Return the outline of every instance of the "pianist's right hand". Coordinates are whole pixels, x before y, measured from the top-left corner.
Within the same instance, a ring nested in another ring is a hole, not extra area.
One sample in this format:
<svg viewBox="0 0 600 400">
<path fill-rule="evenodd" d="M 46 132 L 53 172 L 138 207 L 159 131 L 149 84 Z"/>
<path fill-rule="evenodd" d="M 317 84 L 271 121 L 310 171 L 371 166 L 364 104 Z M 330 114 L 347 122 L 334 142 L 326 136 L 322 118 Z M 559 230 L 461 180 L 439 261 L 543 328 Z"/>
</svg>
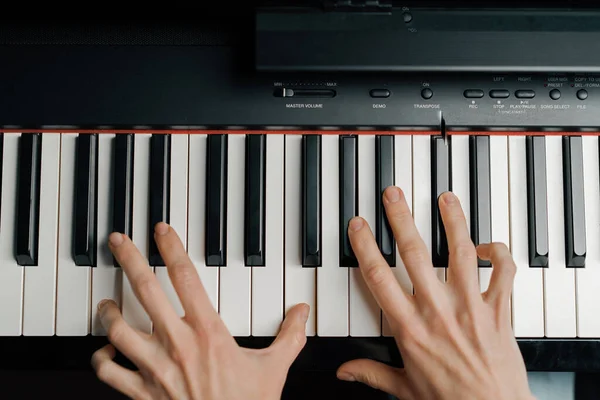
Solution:
<svg viewBox="0 0 600 400">
<path fill-rule="evenodd" d="M 133 399 L 211 400 L 215 399 L 274 400 L 280 398 L 289 368 L 306 342 L 305 327 L 309 311 L 308 304 L 299 304 L 288 312 L 275 341 L 266 349 L 246 349 L 238 345 L 215 310 L 176 232 L 166 224 L 160 222 L 155 231 L 156 241 L 185 312 L 185 317 L 181 319 L 172 307 L 154 274 L 130 238 L 115 232 L 109 238 L 110 248 L 127 276 L 136 295 L 150 316 L 155 328 L 152 336 L 134 329 L 126 323 L 116 304 L 111 301 L 101 302 L 99 313 L 101 323 L 108 333 L 110 344 L 93 353 L 92 362 L 99 379 Z M 113 361 L 116 347 L 139 368 L 139 372 L 126 369 Z"/>
<path fill-rule="evenodd" d="M 464 214 L 457 198 L 449 192 L 440 197 L 440 207 L 449 245 L 450 259 L 447 272 L 448 282 L 444 284 L 436 276 L 427 249 L 416 228 L 402 191 L 396 188 L 387 188 L 384 197 L 384 204 L 403 260 L 415 289 L 415 295 L 407 295 L 401 288 L 379 251 L 371 231 L 364 220 L 358 217 L 350 221 L 349 236 L 364 278 L 390 323 L 404 362 L 404 369 L 398 369 L 370 360 L 354 360 L 346 363 L 338 369 L 338 378 L 350 381 L 359 381 L 392 394 L 403 400 L 432 399 L 440 400 L 461 399 L 527 400 L 534 399 L 529 388 L 524 363 L 511 328 L 509 300 L 516 267 L 506 246 L 498 243 L 481 245 L 476 249 L 470 238 Z M 477 267 L 477 255 L 492 262 L 493 271 L 489 289 L 482 295 L 479 289 Z"/>
</svg>

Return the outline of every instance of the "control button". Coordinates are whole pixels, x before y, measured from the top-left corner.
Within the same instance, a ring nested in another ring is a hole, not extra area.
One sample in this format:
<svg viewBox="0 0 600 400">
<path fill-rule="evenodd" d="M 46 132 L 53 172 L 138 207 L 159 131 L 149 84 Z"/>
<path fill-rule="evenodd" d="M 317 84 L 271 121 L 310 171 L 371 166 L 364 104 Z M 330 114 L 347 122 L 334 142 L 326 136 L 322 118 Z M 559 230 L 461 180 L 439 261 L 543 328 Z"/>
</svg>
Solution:
<svg viewBox="0 0 600 400">
<path fill-rule="evenodd" d="M 535 96 L 535 91 L 531 90 L 518 90 L 515 92 L 515 96 L 518 98 L 534 98 Z"/>
<path fill-rule="evenodd" d="M 464 91 L 464 97 L 469 98 L 481 98 L 485 95 L 484 94 L 483 90 L 477 89 L 469 89 Z"/>
<path fill-rule="evenodd" d="M 576 94 L 578 99 L 580 100 L 584 100 L 587 99 L 588 95 L 588 92 L 584 89 L 579 89 Z"/>
<path fill-rule="evenodd" d="M 433 91 L 429 88 L 425 88 L 421 91 L 421 95 L 423 99 L 431 99 L 433 96 Z"/>
<path fill-rule="evenodd" d="M 561 92 L 557 89 L 552 89 L 549 94 L 550 98 L 554 100 L 558 100 L 561 96 Z"/>
<path fill-rule="evenodd" d="M 370 92 L 370 96 L 374 98 L 386 98 L 390 96 L 390 91 L 387 89 L 372 89 Z"/>
<path fill-rule="evenodd" d="M 492 98 L 507 98 L 510 96 L 510 92 L 507 90 L 502 90 L 496 89 L 498 90 L 492 90 L 489 92 L 489 96 Z"/>
<path fill-rule="evenodd" d="M 406 12 L 404 13 L 403 14 L 403 19 L 405 23 L 410 23 L 412 21 L 413 17 L 411 13 Z"/>
</svg>

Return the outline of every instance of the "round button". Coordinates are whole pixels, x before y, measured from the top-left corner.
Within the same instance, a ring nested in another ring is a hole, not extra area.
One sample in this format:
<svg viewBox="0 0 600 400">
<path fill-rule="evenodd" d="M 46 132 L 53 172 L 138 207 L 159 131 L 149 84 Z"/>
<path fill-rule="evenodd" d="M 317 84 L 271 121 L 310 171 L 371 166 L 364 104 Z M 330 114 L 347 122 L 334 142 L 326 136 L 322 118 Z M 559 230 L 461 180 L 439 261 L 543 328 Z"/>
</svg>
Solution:
<svg viewBox="0 0 600 400">
<path fill-rule="evenodd" d="M 588 92 L 584 89 L 579 89 L 576 94 L 578 99 L 580 100 L 584 100 L 587 99 L 588 95 Z"/>
<path fill-rule="evenodd" d="M 561 92 L 557 89 L 552 89 L 549 94 L 550 98 L 554 100 L 558 100 L 561 96 Z"/>
<path fill-rule="evenodd" d="M 429 88 L 425 88 L 421 91 L 421 95 L 423 99 L 431 99 L 433 96 L 433 91 Z"/>
<path fill-rule="evenodd" d="M 407 12 L 406 12 L 404 13 L 403 14 L 403 19 L 405 23 L 410 23 L 412 21 L 413 17 L 411 13 Z"/>
</svg>

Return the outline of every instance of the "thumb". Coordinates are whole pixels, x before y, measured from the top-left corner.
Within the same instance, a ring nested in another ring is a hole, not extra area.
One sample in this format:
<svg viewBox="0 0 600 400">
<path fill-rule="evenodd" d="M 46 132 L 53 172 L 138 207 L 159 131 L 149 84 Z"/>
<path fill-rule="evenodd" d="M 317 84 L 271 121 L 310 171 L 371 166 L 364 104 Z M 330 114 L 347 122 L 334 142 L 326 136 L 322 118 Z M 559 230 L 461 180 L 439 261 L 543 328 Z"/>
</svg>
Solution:
<svg viewBox="0 0 600 400">
<path fill-rule="evenodd" d="M 310 310 L 310 308 L 307 304 L 301 303 L 289 310 L 282 324 L 281 329 L 275 340 L 269 348 L 269 351 L 276 360 L 278 364 L 282 362 L 288 367 L 291 365 L 305 345 L 306 343 L 306 324 Z"/>
<path fill-rule="evenodd" d="M 380 390 L 404 400 L 414 399 L 404 369 L 391 367 L 383 363 L 368 359 L 358 359 L 347 362 L 340 366 L 337 372 L 338 379 L 349 381 L 357 381 L 365 384 L 375 389 Z"/>
</svg>

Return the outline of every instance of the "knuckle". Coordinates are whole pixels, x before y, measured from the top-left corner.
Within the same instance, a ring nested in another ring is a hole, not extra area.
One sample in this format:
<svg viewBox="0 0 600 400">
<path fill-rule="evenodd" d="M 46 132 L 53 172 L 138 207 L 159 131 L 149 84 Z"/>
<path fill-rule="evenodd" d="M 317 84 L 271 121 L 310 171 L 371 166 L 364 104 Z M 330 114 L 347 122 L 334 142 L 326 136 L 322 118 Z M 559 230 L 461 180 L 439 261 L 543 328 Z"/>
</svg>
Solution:
<svg viewBox="0 0 600 400">
<path fill-rule="evenodd" d="M 403 207 L 399 205 L 397 206 L 390 207 L 389 211 L 387 211 L 391 220 L 395 221 L 401 224 L 403 224 L 408 221 L 412 220 L 412 215 L 410 211 L 407 207 Z"/>
<path fill-rule="evenodd" d="M 367 281 L 372 285 L 376 287 L 381 286 L 385 283 L 386 279 L 386 275 L 384 269 L 379 266 L 377 262 L 371 262 L 367 263 L 364 269 L 365 279 Z"/>
<path fill-rule="evenodd" d="M 195 280 L 195 276 L 196 272 L 186 261 L 182 259 L 178 259 L 172 266 L 173 273 L 172 274 L 172 278 L 177 286 L 184 288 L 190 287 Z"/>
<path fill-rule="evenodd" d="M 111 381 L 111 372 L 110 363 L 105 360 L 100 362 L 99 362 L 96 367 L 96 375 L 100 381 L 104 382 L 106 383 Z"/>
<path fill-rule="evenodd" d="M 116 343 L 121 341 L 121 339 L 125 333 L 126 329 L 125 323 L 123 319 L 115 319 L 109 327 L 107 331 L 107 336 L 108 340 L 112 343 Z"/>
<path fill-rule="evenodd" d="M 156 289 L 155 287 L 154 276 L 150 274 L 144 274 L 136 279 L 135 285 L 139 294 L 140 298 L 144 299 L 145 298 L 152 298 Z"/>
<path fill-rule="evenodd" d="M 406 263 L 411 264 L 423 264 L 427 262 L 427 254 L 421 250 L 417 243 L 411 241 L 411 242 L 404 243 L 399 246 L 399 252 L 401 256 L 405 261 Z"/>
<path fill-rule="evenodd" d="M 458 258 L 463 259 L 474 260 L 477 256 L 476 250 L 473 244 L 472 243 L 462 242 L 463 243 L 458 243 L 454 248 L 454 253 Z"/>
<path fill-rule="evenodd" d="M 294 341 L 297 347 L 302 348 L 306 345 L 307 341 L 307 338 L 303 329 L 294 334 Z"/>
</svg>

